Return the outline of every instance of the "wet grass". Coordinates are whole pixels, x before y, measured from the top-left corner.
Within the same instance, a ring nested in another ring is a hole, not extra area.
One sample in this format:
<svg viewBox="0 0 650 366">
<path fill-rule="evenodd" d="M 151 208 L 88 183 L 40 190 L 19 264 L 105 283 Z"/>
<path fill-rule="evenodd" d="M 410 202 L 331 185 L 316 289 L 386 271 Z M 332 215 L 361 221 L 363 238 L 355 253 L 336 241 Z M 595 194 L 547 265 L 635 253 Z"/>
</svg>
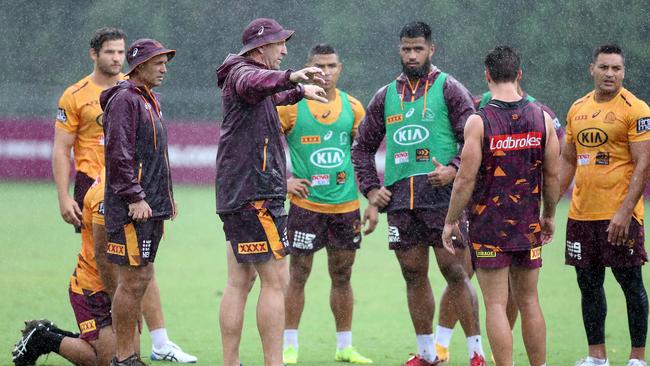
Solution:
<svg viewBox="0 0 650 366">
<path fill-rule="evenodd" d="M 11 364 L 10 352 L 25 318 L 48 317 L 64 328 L 75 330 L 76 326 L 68 299 L 67 288 L 81 240 L 59 216 L 55 190 L 52 184 L 29 183 L 0 183 L 0 250 L 0 330 L 0 365 Z M 176 194 L 181 213 L 176 221 L 166 226 L 166 235 L 156 260 L 156 272 L 161 290 L 166 323 L 171 339 L 199 358 L 199 365 L 221 365 L 221 346 L 218 327 L 218 307 L 225 280 L 225 242 L 219 219 L 214 213 L 213 189 L 209 187 L 177 187 Z M 406 306 L 405 287 L 394 255 L 387 249 L 385 216 L 377 232 L 364 239 L 354 270 L 353 285 L 355 292 L 354 343 L 362 353 L 374 359 L 376 365 L 399 365 L 405 361 L 409 352 L 416 352 L 415 339 Z M 578 290 L 573 269 L 563 264 L 563 242 L 567 203 L 563 202 L 560 207 L 557 224 L 558 233 L 554 243 L 544 249 L 544 265 L 540 280 L 540 295 L 547 322 L 548 342 L 548 364 L 571 365 L 586 354 L 586 342 L 580 314 Z M 324 255 L 318 254 L 307 289 L 306 305 L 300 329 L 300 365 L 336 365 L 333 359 L 335 347 L 334 326 L 329 306 L 329 279 Z M 611 365 L 622 365 L 626 363 L 629 344 L 624 298 L 612 275 L 608 273 L 606 283 L 609 313 L 606 332 Z M 246 366 L 262 365 L 261 348 L 255 324 L 255 308 L 258 288 L 256 284 L 247 306 L 244 332 L 241 347 L 241 359 Z M 467 365 L 467 353 L 463 332 L 457 327 L 453 336 L 451 365 Z M 515 334 L 515 359 L 517 364 L 528 364 L 517 323 Z M 436 297 L 442 292 L 443 280 L 432 257 L 430 275 Z M 66 365 L 65 360 L 54 354 L 40 359 L 38 365 Z M 145 355 L 150 349 L 150 339 L 146 334 L 142 338 L 142 350 Z M 484 348 L 489 355 L 488 340 L 484 335 Z M 484 330 L 484 310 L 481 302 L 482 326 Z"/>
</svg>

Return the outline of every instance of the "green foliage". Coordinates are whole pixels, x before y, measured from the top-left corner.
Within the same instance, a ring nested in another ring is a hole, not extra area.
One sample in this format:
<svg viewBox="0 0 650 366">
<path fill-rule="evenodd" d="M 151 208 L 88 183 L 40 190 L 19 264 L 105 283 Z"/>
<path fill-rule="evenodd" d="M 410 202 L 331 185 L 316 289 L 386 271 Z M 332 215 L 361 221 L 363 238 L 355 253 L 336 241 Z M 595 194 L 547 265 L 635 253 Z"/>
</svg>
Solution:
<svg viewBox="0 0 650 366">
<path fill-rule="evenodd" d="M 88 42 L 95 28 L 110 25 L 124 28 L 131 41 L 142 37 L 153 37 L 179 52 L 170 66 L 169 77 L 159 90 L 164 94 L 165 114 L 172 119 L 220 121 L 220 99 L 213 72 L 228 54 L 241 48 L 241 30 L 254 17 L 273 17 L 297 33 L 288 45 L 289 53 L 282 67 L 300 68 L 304 63 L 308 49 L 316 42 L 330 42 L 337 48 L 345 65 L 340 86 L 366 104 L 377 89 L 391 81 L 400 71 L 397 49 L 399 29 L 408 21 L 422 20 L 432 24 L 437 50 L 433 63 L 460 79 L 475 95 L 486 90 L 483 75 L 483 57 L 489 49 L 498 43 L 511 44 L 520 50 L 524 59 L 524 85 L 527 91 L 551 107 L 562 118 L 572 102 L 593 88 L 587 70 L 592 49 L 602 42 L 619 42 L 627 53 L 627 88 L 643 99 L 650 99 L 650 74 L 644 72 L 649 53 L 647 45 L 649 2 L 641 0 L 614 2 L 603 0 L 585 2 L 500 0 L 422 1 L 399 2 L 383 0 L 339 1 L 288 0 L 268 2 L 251 1 L 125 1 L 95 2 L 69 0 L 51 1 L 16 0 L 0 3 L 0 17 L 3 35 L 0 39 L 3 88 L 0 92 L 0 117 L 17 116 L 53 117 L 56 102 L 65 87 L 89 73 Z"/>
</svg>

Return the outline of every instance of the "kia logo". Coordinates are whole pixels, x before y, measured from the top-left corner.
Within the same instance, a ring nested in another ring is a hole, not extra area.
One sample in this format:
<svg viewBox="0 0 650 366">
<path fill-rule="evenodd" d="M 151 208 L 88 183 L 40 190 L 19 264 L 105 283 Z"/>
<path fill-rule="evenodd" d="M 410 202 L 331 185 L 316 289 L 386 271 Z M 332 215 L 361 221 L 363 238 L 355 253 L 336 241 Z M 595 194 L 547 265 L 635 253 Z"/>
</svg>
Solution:
<svg viewBox="0 0 650 366">
<path fill-rule="evenodd" d="M 342 149 L 330 147 L 320 149 L 312 153 L 310 157 L 310 162 L 314 165 L 321 168 L 335 168 L 341 166 L 343 162 L 345 155 Z"/>
<path fill-rule="evenodd" d="M 412 145 L 425 141 L 429 136 L 429 131 L 425 128 L 421 126 L 415 125 L 408 125 L 397 129 L 393 135 L 393 139 L 397 144 L 405 146 Z"/>
<path fill-rule="evenodd" d="M 608 136 L 606 132 L 601 129 L 597 128 L 588 128 L 581 131 L 577 134 L 577 140 L 582 146 L 587 147 L 596 147 L 600 146 L 604 144 L 608 141 Z"/>
</svg>

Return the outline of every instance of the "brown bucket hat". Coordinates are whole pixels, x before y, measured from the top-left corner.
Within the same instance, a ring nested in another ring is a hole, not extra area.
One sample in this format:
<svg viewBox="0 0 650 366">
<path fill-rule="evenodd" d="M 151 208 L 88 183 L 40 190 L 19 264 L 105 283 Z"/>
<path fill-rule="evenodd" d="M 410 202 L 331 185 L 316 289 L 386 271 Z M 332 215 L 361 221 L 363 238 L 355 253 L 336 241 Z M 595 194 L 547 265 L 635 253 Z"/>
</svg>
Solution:
<svg viewBox="0 0 650 366">
<path fill-rule="evenodd" d="M 242 40 L 243 47 L 238 54 L 242 55 L 251 50 L 269 44 L 289 40 L 294 33 L 294 30 L 285 30 L 278 22 L 273 19 L 267 18 L 257 18 L 248 24 L 243 33 Z"/>
<path fill-rule="evenodd" d="M 143 38 L 145 39 L 138 39 L 131 44 L 127 52 L 127 61 L 130 67 L 125 75 L 129 75 L 138 66 L 146 62 L 156 56 L 164 54 L 168 54 L 168 61 L 172 59 L 175 55 L 176 51 L 165 48 L 161 43 L 153 39 Z"/>
</svg>

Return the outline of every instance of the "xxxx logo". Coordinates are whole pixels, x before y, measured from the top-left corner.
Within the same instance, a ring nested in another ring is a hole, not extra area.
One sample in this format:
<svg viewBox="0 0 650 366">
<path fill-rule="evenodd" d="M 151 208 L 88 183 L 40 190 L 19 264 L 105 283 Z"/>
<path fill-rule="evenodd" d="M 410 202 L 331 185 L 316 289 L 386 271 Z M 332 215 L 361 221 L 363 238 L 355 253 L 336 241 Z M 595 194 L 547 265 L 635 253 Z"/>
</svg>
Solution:
<svg viewBox="0 0 650 366">
<path fill-rule="evenodd" d="M 265 253 L 269 251 L 267 242 L 265 240 L 260 242 L 238 243 L 238 254 L 254 254 Z"/>
</svg>

